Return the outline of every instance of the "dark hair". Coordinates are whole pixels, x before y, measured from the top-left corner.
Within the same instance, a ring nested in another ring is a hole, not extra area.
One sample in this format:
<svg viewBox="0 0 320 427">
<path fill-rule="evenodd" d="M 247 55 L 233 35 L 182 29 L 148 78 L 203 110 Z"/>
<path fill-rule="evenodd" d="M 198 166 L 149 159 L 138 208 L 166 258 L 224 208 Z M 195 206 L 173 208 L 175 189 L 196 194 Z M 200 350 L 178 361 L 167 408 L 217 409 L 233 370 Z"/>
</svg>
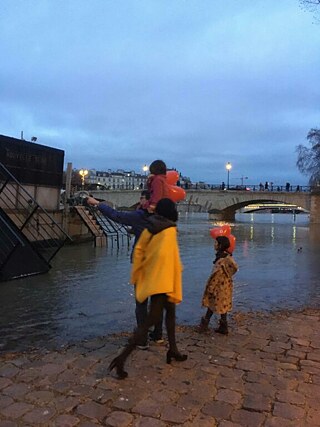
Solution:
<svg viewBox="0 0 320 427">
<path fill-rule="evenodd" d="M 216 240 L 218 244 L 218 248 L 216 254 L 216 256 L 213 262 L 214 264 L 221 258 L 227 257 L 229 253 L 227 251 L 230 246 L 230 242 L 228 238 L 225 236 L 218 236 L 216 239 Z"/>
<path fill-rule="evenodd" d="M 230 246 L 230 242 L 228 238 L 229 237 L 223 236 L 218 236 L 216 239 L 217 243 L 218 242 L 220 252 L 221 251 L 227 251 L 227 250 Z"/>
<path fill-rule="evenodd" d="M 161 160 L 156 160 L 152 162 L 149 168 L 150 173 L 155 175 L 166 174 L 167 168 L 166 169 L 166 164 Z"/>
<path fill-rule="evenodd" d="M 147 200 L 151 199 L 150 198 L 150 192 L 148 190 L 144 190 L 141 192 L 141 196 L 144 196 L 146 199 Z"/>
<path fill-rule="evenodd" d="M 162 216 L 174 222 L 178 221 L 178 214 L 177 210 L 176 205 L 172 200 L 167 198 L 162 198 L 164 199 L 159 200 L 156 206 L 155 211 L 158 215 Z"/>
</svg>

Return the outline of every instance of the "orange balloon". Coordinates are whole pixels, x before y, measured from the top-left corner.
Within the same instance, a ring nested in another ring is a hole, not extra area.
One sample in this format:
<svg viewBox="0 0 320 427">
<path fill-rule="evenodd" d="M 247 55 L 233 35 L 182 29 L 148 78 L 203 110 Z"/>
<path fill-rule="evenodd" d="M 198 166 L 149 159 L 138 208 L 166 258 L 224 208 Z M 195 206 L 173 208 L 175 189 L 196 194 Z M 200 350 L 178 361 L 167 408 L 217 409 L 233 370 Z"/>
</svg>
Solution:
<svg viewBox="0 0 320 427">
<path fill-rule="evenodd" d="M 221 227 L 224 233 L 224 235 L 228 237 L 228 235 L 229 237 L 231 233 L 231 229 L 230 225 L 226 225 L 228 224 L 224 225 Z"/>
<path fill-rule="evenodd" d="M 231 233 L 229 236 L 227 236 L 230 242 L 230 245 L 227 251 L 231 254 L 232 254 L 235 248 L 236 244 L 236 240 L 235 235 L 234 237 Z"/>
<path fill-rule="evenodd" d="M 176 185 L 176 184 L 179 179 L 179 174 L 178 172 L 174 170 L 171 170 L 166 172 L 167 183 L 170 185 Z"/>
<path fill-rule="evenodd" d="M 210 230 L 210 234 L 212 238 L 216 239 L 218 236 L 222 236 L 225 235 L 223 230 L 222 227 L 216 227 L 218 228 L 214 228 Z"/>
<path fill-rule="evenodd" d="M 230 244 L 229 248 L 228 248 L 227 252 L 229 252 L 229 254 L 233 254 L 231 253 L 235 250 L 236 246 L 236 239 L 231 233 L 229 237 L 228 235 L 228 237 Z"/>
<path fill-rule="evenodd" d="M 185 199 L 186 195 L 186 193 L 184 189 L 178 186 L 170 185 L 169 186 L 169 197 L 172 201 L 177 202 Z"/>
<path fill-rule="evenodd" d="M 210 232 L 211 237 L 215 239 L 219 236 L 224 236 L 228 238 L 230 243 L 230 245 L 227 251 L 231 254 L 234 250 L 236 245 L 236 238 L 232 234 L 226 235 L 226 229 L 228 232 L 228 228 L 227 228 L 224 226 L 220 227 L 219 227 L 211 229 Z"/>
</svg>

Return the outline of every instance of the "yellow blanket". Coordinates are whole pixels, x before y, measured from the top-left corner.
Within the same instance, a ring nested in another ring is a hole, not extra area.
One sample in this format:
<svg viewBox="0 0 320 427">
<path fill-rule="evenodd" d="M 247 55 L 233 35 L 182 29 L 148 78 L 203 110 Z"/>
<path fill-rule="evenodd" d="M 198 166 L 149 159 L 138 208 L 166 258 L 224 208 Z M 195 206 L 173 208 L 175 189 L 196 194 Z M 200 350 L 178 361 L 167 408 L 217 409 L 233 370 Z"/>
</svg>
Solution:
<svg viewBox="0 0 320 427">
<path fill-rule="evenodd" d="M 169 301 L 177 304 L 182 301 L 182 267 L 177 240 L 177 232 L 176 227 L 170 227 L 153 236 L 146 228 L 141 235 L 135 247 L 133 255 L 133 264 L 131 274 L 131 281 L 136 287 L 136 298 L 139 302 L 143 302 L 147 298 L 155 294 L 164 293 L 168 295 Z"/>
</svg>

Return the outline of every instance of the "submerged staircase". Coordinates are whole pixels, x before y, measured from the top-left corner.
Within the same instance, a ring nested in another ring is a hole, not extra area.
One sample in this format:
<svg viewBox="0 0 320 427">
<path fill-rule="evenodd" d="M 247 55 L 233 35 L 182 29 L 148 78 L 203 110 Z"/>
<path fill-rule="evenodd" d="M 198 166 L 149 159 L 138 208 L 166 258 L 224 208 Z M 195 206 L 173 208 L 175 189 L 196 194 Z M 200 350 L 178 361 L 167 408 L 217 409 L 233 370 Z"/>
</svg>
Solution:
<svg viewBox="0 0 320 427">
<path fill-rule="evenodd" d="M 50 262 L 69 237 L 56 221 L 37 202 L 24 188 L 16 179 L 4 165 L 0 161 L 0 282 L 32 275 L 48 272 L 51 267 Z"/>
<path fill-rule="evenodd" d="M 95 246 L 100 247 L 106 246 L 107 242 L 106 241 L 106 237 L 102 229 L 97 222 L 94 217 L 91 213 L 86 207 L 81 205 L 76 205 L 78 206 L 74 206 L 75 211 L 76 211 L 91 233 L 94 237 L 94 240 Z"/>
<path fill-rule="evenodd" d="M 129 248 L 131 236 L 129 231 L 127 227 L 121 224 L 119 224 L 104 216 L 99 210 L 92 206 L 86 205 L 78 205 L 73 207 L 74 208 L 88 228 L 92 235 L 94 236 L 95 246 L 107 246 L 110 241 L 112 249 L 115 245 L 119 250 L 120 246 L 120 242 L 123 247 L 126 243 Z"/>
</svg>

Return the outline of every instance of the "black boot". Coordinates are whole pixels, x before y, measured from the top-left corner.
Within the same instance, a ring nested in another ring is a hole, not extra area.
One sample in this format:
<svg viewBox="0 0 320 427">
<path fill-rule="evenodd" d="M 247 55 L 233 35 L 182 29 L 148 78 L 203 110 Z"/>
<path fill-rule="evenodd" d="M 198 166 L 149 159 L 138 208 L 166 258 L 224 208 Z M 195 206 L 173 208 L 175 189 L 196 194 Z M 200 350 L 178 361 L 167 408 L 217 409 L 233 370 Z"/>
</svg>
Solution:
<svg viewBox="0 0 320 427">
<path fill-rule="evenodd" d="M 109 372 L 110 372 L 114 369 L 116 369 L 118 379 L 125 379 L 128 375 L 128 374 L 124 369 L 124 363 L 125 359 L 120 355 L 112 360 L 108 368 Z"/>
<path fill-rule="evenodd" d="M 219 323 L 219 327 L 215 329 L 215 332 L 218 333 L 226 335 L 228 334 L 228 325 L 226 317 L 226 315 L 221 315 L 221 318 Z"/>
<path fill-rule="evenodd" d="M 202 317 L 200 323 L 197 328 L 197 331 L 200 333 L 204 333 L 209 331 L 209 329 L 208 327 L 210 319 L 205 318 L 207 317 Z"/>
</svg>

